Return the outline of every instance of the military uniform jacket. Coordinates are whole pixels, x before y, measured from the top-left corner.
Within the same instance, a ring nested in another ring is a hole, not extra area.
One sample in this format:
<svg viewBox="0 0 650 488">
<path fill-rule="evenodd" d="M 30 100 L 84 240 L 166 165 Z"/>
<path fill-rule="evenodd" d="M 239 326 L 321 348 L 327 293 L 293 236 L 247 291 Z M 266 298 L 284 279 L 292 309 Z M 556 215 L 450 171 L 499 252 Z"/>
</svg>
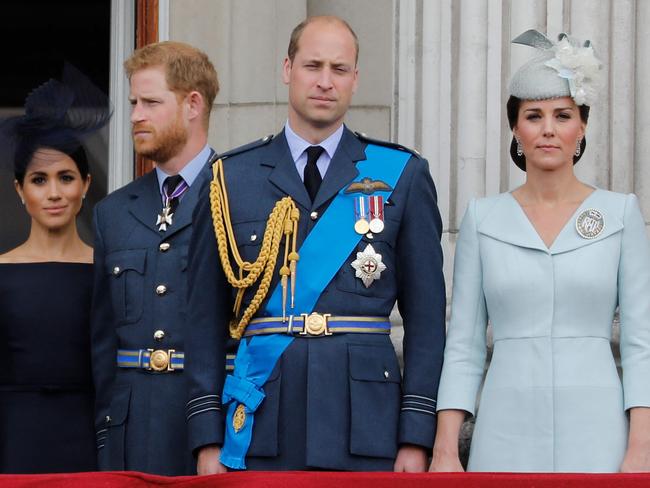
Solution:
<svg viewBox="0 0 650 488">
<path fill-rule="evenodd" d="M 254 417 L 253 437 L 246 461 L 248 469 L 304 469 L 309 467 L 339 470 L 391 470 L 399 444 L 412 444 L 432 448 L 435 430 L 435 400 L 442 362 L 445 328 L 445 290 L 442 272 L 441 221 L 436 202 L 436 194 L 426 160 L 412 154 L 385 208 L 385 230 L 371 238 L 364 236 L 320 296 L 313 311 L 345 316 L 389 316 L 396 300 L 404 322 L 404 379 L 388 334 L 342 334 L 325 337 L 297 337 L 284 352 L 263 389 L 266 397 Z M 356 162 L 365 159 L 366 141 L 345 129 L 313 205 L 297 172 L 284 134 L 235 150 L 224 158 L 224 172 L 229 195 L 231 220 L 242 258 L 253 262 L 258 255 L 268 216 L 276 202 L 289 194 L 300 209 L 298 247 L 302 243 L 336 194 L 358 176 Z M 223 444 L 225 409 L 220 402 L 224 379 L 224 357 L 234 294 L 221 269 L 212 222 L 208 192 L 204 187 L 195 214 L 195 230 L 190 251 L 189 322 L 193 324 L 187 343 L 188 357 L 186 373 L 190 391 L 187 411 L 190 446 L 194 451 L 207 444 Z M 370 242 L 388 267 L 368 289 L 357 277 L 351 263 Z M 350 219 L 340 225 L 354 225 L 354 209 L 350 208 Z M 245 296 L 244 307 L 250 302 L 251 292 Z M 270 291 L 278 282 L 277 270 Z M 257 315 L 263 315 L 264 304 Z"/>
<path fill-rule="evenodd" d="M 173 217 L 173 224 L 164 232 L 160 232 L 155 222 L 162 205 L 156 174 L 151 172 L 111 194 L 96 206 L 94 214 L 95 234 L 94 266 L 95 278 L 92 318 L 93 372 L 97 396 L 96 413 L 98 463 L 101 470 L 133 470 L 164 475 L 194 474 L 196 466 L 185 448 L 187 443 L 184 410 L 186 398 L 186 383 L 183 371 L 159 373 L 142 369 L 126 369 L 116 367 L 117 349 L 160 349 L 184 352 L 186 308 L 186 276 L 188 250 L 192 228 L 192 215 L 201 185 L 210 176 L 207 165 L 183 196 Z"/>
</svg>

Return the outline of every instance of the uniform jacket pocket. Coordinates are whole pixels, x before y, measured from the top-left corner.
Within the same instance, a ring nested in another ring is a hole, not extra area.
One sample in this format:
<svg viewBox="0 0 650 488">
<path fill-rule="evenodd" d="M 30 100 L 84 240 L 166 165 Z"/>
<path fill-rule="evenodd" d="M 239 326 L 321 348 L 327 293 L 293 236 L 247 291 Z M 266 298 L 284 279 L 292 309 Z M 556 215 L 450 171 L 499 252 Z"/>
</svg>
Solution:
<svg viewBox="0 0 650 488">
<path fill-rule="evenodd" d="M 146 264 L 146 249 L 135 249 L 112 252 L 106 256 L 106 272 L 110 277 L 112 306 L 117 321 L 120 325 L 137 322 L 142 315 L 144 294 L 144 276 Z"/>
<path fill-rule="evenodd" d="M 254 262 L 258 257 L 263 239 L 266 226 L 267 220 L 256 220 L 254 221 L 242 222 L 233 224 L 233 229 L 237 243 L 238 250 L 241 256 L 245 261 Z"/>
<path fill-rule="evenodd" d="M 243 260 L 250 263 L 255 262 L 259 256 L 266 226 L 267 220 L 254 220 L 243 222 L 233 223 L 233 229 L 236 239 L 238 252 Z M 242 310 L 246 308 L 252 299 L 258 287 L 254 285 L 245 292 L 243 301 Z M 231 265 L 236 275 L 238 274 L 238 268 L 234 260 L 231 259 Z M 281 262 L 281 251 L 278 255 Z"/>
<path fill-rule="evenodd" d="M 350 433 L 350 452 L 356 455 L 390 458 L 396 457 L 400 399 L 400 370 L 394 350 L 392 346 L 374 345 L 361 345 L 349 344 L 348 349 L 349 361 L 351 414 Z"/>
</svg>

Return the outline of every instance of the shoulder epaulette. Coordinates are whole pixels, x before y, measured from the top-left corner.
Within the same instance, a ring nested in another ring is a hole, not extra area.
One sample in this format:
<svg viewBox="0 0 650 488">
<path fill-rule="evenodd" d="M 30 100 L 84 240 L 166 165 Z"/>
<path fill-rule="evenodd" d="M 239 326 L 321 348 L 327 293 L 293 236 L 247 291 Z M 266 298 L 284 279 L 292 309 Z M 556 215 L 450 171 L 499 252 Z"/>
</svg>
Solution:
<svg viewBox="0 0 650 488">
<path fill-rule="evenodd" d="M 229 157 L 243 153 L 256 148 L 261 147 L 269 143 L 274 137 L 274 135 L 269 135 L 262 138 L 247 144 L 228 151 L 224 153 L 219 155 L 220 159 L 224 160 Z"/>
<path fill-rule="evenodd" d="M 382 146 L 387 147 L 398 150 L 408 152 L 412 154 L 417 157 L 421 157 L 420 153 L 413 149 L 408 148 L 399 144 L 388 141 L 379 140 L 368 137 L 365 133 L 359 132 L 354 132 L 358 139 L 368 143 Z"/>
</svg>

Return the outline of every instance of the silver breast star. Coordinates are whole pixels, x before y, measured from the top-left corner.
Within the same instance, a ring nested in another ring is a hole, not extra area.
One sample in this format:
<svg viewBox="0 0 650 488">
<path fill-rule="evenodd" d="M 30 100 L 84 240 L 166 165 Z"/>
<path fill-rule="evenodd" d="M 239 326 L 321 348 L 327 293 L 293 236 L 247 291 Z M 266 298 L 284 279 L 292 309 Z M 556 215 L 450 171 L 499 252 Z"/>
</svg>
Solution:
<svg viewBox="0 0 650 488">
<path fill-rule="evenodd" d="M 365 287 L 367 288 L 376 280 L 380 279 L 381 273 L 386 269 L 386 265 L 382 261 L 382 255 L 376 252 L 371 244 L 368 244 L 362 252 L 357 252 L 357 259 L 350 264 L 356 271 L 355 276 L 361 279 Z"/>
</svg>

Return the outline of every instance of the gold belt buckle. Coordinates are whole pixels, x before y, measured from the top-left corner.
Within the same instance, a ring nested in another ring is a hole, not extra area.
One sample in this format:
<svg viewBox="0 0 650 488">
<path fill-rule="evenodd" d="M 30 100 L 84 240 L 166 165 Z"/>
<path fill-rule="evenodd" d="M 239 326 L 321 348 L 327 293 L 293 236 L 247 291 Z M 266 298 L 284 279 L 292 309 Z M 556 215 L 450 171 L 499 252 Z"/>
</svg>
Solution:
<svg viewBox="0 0 650 488">
<path fill-rule="evenodd" d="M 149 370 L 160 372 L 165 371 L 173 371 L 174 369 L 171 363 L 171 356 L 175 351 L 174 349 L 164 350 L 160 350 L 146 349 L 150 352 L 149 363 Z"/>
<path fill-rule="evenodd" d="M 328 319 L 332 314 L 320 314 L 315 312 L 310 314 L 301 314 L 304 323 L 303 329 L 300 333 L 300 335 L 307 335 L 316 336 L 323 335 L 328 336 L 333 334 L 329 331 Z"/>
</svg>

